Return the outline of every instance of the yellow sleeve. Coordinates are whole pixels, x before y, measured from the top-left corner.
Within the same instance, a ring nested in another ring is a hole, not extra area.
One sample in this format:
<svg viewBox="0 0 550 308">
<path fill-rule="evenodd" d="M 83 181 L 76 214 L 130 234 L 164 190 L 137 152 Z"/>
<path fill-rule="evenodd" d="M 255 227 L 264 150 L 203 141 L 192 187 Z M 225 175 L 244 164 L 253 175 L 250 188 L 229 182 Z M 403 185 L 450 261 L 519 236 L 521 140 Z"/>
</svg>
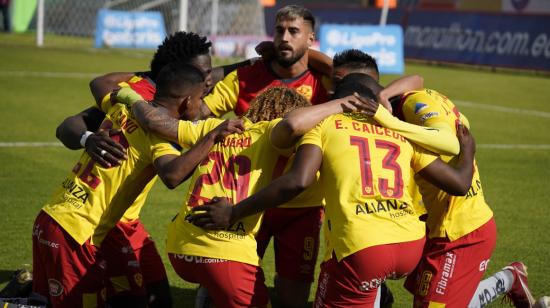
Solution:
<svg viewBox="0 0 550 308">
<path fill-rule="evenodd" d="M 310 144 L 318 146 L 322 151 L 323 149 L 322 136 L 323 129 L 325 124 L 330 117 L 325 119 L 308 132 L 302 136 L 302 137 L 298 143 L 298 147 L 305 144 Z"/>
<path fill-rule="evenodd" d="M 150 137 L 151 149 L 151 153 L 152 161 L 154 161 L 158 158 L 167 155 L 175 155 L 179 156 L 181 153 L 175 146 L 166 141 L 151 134 Z"/>
<path fill-rule="evenodd" d="M 182 148 L 188 149 L 192 147 L 197 141 L 219 125 L 225 120 L 220 119 L 210 118 L 209 119 L 197 121 L 188 121 L 180 120 L 178 124 L 178 143 Z"/>
<path fill-rule="evenodd" d="M 236 69 L 230 73 L 221 81 L 216 84 L 211 93 L 207 95 L 204 99 L 204 103 L 216 117 L 219 117 L 226 113 L 234 110 L 237 103 L 239 92 L 239 83 Z"/>
<path fill-rule="evenodd" d="M 447 125 L 437 125 L 426 127 L 413 124 L 402 121 L 393 116 L 387 109 L 380 105 L 376 113 L 373 118 L 380 124 L 383 126 L 399 133 L 410 141 L 430 150 L 441 154 L 454 155 L 458 154 L 460 150 L 460 146 L 456 136 Z"/>
<path fill-rule="evenodd" d="M 411 162 L 411 166 L 414 171 L 418 172 L 429 165 L 439 157 L 439 156 L 420 147 L 415 145 L 416 144 L 412 144 L 413 148 L 413 157 Z"/>
<path fill-rule="evenodd" d="M 102 112 L 107 113 L 110 107 L 112 106 L 111 101 L 111 93 L 113 92 L 108 92 L 103 98 L 100 104 L 99 108 Z M 118 84 L 121 88 L 124 87 L 130 87 L 128 83 L 124 82 L 122 82 Z"/>
</svg>

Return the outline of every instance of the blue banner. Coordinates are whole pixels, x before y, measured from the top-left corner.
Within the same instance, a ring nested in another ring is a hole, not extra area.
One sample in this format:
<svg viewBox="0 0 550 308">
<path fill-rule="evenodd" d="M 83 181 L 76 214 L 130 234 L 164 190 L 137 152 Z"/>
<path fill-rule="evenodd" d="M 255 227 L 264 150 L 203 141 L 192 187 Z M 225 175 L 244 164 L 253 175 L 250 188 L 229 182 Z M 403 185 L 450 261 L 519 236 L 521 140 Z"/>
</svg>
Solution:
<svg viewBox="0 0 550 308">
<path fill-rule="evenodd" d="M 103 47 L 101 46 L 124 48 L 157 48 L 165 38 L 166 34 L 163 17 L 159 12 L 134 12 L 118 11 L 102 9 L 98 13 L 95 40 L 95 47 Z"/>
<path fill-rule="evenodd" d="M 550 70 L 550 17 L 542 15 L 528 15 L 452 12 L 439 11 L 435 12 L 425 11 L 412 11 L 408 18 L 408 22 L 405 32 L 405 54 L 407 58 L 461 63 L 468 64 L 541 70 Z"/>
<path fill-rule="evenodd" d="M 397 25 L 389 25 L 384 27 L 376 26 L 343 25 L 323 24 L 320 28 L 320 50 L 332 58 L 336 52 L 337 53 L 347 49 L 359 49 L 373 56 L 377 61 L 380 73 L 387 74 L 402 74 L 404 70 L 403 39 L 403 32 L 401 26 Z"/>
</svg>

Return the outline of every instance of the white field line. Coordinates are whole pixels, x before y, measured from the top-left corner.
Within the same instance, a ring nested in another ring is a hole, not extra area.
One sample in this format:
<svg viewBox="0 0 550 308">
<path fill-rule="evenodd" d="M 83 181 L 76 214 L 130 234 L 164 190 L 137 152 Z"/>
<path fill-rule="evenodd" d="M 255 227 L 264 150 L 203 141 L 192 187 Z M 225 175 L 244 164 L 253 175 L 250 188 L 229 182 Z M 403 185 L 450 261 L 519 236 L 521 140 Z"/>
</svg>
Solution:
<svg viewBox="0 0 550 308">
<path fill-rule="evenodd" d="M 0 71 L 0 76 L 17 77 L 33 77 L 56 78 L 81 78 L 92 79 L 103 74 L 98 73 L 92 73 L 70 72 L 50 72 L 28 71 Z"/>
<path fill-rule="evenodd" d="M 480 109 L 489 110 L 500 112 L 504 113 L 517 114 L 532 116 L 544 118 L 550 118 L 550 112 L 541 111 L 526 109 L 507 107 L 497 105 L 485 104 L 481 104 L 472 102 L 457 100 L 453 100 L 458 106 L 462 106 Z"/>
<path fill-rule="evenodd" d="M 529 150 L 550 150 L 550 144 L 477 144 L 476 147 L 478 149 L 491 149 L 510 150 L 514 149 Z M 36 148 L 59 147 L 63 147 L 63 144 L 59 142 L 0 142 L 0 148 Z"/>
</svg>

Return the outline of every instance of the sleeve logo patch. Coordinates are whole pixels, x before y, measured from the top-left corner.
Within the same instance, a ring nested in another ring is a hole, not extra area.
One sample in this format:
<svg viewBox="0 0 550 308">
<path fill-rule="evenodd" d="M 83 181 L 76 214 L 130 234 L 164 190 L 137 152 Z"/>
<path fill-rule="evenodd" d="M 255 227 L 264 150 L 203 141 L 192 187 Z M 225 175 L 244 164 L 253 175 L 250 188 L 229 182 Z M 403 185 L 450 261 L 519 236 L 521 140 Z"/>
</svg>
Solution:
<svg viewBox="0 0 550 308">
<path fill-rule="evenodd" d="M 440 114 L 437 112 L 429 112 L 425 114 L 420 118 L 421 123 L 423 123 L 427 120 L 434 117 L 438 116 Z"/>
<path fill-rule="evenodd" d="M 415 105 L 415 109 L 414 110 L 415 114 L 418 114 L 428 106 L 426 104 L 419 102 L 418 101 Z"/>
</svg>

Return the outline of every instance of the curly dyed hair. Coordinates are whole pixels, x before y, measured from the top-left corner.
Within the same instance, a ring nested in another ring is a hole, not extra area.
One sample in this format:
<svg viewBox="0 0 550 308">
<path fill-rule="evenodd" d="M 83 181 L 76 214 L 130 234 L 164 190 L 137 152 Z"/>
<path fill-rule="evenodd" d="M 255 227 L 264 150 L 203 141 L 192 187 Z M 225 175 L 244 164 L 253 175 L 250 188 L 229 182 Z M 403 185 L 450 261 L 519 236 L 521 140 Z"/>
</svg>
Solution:
<svg viewBox="0 0 550 308">
<path fill-rule="evenodd" d="M 300 107 L 310 106 L 311 104 L 306 98 L 293 89 L 285 87 L 272 87 L 267 89 L 253 99 L 250 103 L 250 107 L 244 116 L 253 122 L 268 121 L 283 117 L 287 112 Z"/>
<path fill-rule="evenodd" d="M 179 31 L 167 37 L 158 48 L 154 55 L 150 65 L 151 75 L 152 80 L 156 80 L 161 69 L 166 65 L 171 62 L 190 63 L 196 57 L 200 55 L 205 55 L 209 54 L 212 43 L 208 41 L 206 37 L 197 34 L 192 32 L 187 32 Z"/>
</svg>

